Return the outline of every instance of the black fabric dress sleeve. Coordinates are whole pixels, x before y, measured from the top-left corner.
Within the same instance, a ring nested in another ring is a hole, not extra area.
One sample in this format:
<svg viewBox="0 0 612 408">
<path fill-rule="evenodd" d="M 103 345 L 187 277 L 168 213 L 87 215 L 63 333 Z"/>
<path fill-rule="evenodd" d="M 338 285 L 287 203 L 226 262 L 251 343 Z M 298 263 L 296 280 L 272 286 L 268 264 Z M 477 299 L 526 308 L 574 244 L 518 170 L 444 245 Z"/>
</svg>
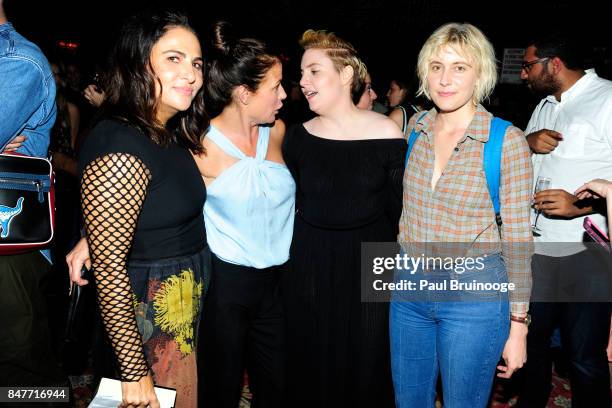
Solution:
<svg viewBox="0 0 612 408">
<path fill-rule="evenodd" d="M 297 184 L 298 177 L 297 148 L 298 140 L 296 139 L 300 137 L 300 133 L 296 131 L 296 125 L 290 127 L 287 131 L 285 136 L 283 140 L 282 149 L 283 159 L 286 165 L 293 177 Z"/>
<path fill-rule="evenodd" d="M 93 160 L 84 169 L 81 181 L 81 202 L 97 290 L 99 307 L 105 328 L 118 362 L 122 381 L 137 381 L 148 373 L 148 368 L 143 351 L 142 339 L 137 327 L 133 303 L 133 295 L 127 270 L 127 262 L 138 219 L 145 197 L 150 178 L 149 169 L 135 156 L 123 153 L 105 154 Z"/>
<path fill-rule="evenodd" d="M 386 167 L 387 175 L 387 187 L 388 193 L 387 197 L 386 213 L 390 221 L 394 227 L 394 232 L 396 236 L 399 232 L 399 220 L 401 215 L 403 202 L 403 181 L 405 166 L 406 145 L 404 144 L 402 148 L 390 153 L 388 162 Z"/>
</svg>

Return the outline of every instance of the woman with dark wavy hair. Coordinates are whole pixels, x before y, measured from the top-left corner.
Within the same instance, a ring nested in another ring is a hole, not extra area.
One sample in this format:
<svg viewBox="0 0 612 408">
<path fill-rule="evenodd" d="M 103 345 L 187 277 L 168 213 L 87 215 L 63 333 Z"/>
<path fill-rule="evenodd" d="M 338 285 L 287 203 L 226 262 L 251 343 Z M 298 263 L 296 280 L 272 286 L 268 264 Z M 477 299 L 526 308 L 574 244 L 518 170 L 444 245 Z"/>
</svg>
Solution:
<svg viewBox="0 0 612 408">
<path fill-rule="evenodd" d="M 203 82 L 201 50 L 199 40 L 184 15 L 166 12 L 161 14 L 144 13 L 127 20 L 113 51 L 103 118 L 93 129 L 84 144 L 79 162 L 82 208 L 102 319 L 116 358 L 122 383 L 123 407 L 159 407 L 152 384 L 178 389 L 176 407 L 197 407 L 196 336 L 210 257 L 206 240 L 202 210 L 206 195 L 206 189 L 192 155 L 204 152 L 199 140 L 207 124 L 201 87 Z M 78 284 L 86 284 L 76 274 L 72 266 L 71 279 Z"/>
</svg>

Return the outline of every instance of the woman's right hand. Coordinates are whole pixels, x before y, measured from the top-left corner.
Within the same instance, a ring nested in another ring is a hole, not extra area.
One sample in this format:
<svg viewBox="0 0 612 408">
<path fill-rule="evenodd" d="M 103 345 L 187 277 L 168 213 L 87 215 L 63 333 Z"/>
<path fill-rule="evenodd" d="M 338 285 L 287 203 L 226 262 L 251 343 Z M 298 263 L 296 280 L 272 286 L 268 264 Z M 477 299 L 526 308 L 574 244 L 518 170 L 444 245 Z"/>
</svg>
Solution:
<svg viewBox="0 0 612 408">
<path fill-rule="evenodd" d="M 81 270 L 84 264 L 87 269 L 91 268 L 91 264 L 89 250 L 86 238 L 82 237 L 79 241 L 66 257 L 66 261 L 69 269 L 70 283 L 70 291 L 72 288 L 73 282 L 79 286 L 83 286 L 88 284 L 88 280 L 81 278 Z"/>
<path fill-rule="evenodd" d="M 122 403 L 118 406 L 121 408 L 159 408 L 160 405 L 154 390 L 154 384 L 150 373 L 149 373 L 136 382 L 121 382 L 122 392 Z"/>
</svg>

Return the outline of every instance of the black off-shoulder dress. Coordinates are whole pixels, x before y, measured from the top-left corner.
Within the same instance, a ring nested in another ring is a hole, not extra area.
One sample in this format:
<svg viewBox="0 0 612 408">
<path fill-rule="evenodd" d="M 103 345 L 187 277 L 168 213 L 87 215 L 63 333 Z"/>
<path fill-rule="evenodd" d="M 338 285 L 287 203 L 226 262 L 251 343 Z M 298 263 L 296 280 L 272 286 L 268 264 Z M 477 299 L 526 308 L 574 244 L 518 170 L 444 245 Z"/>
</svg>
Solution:
<svg viewBox="0 0 612 408">
<path fill-rule="evenodd" d="M 394 407 L 394 401 L 390 365 L 388 323 L 388 303 L 361 303 L 360 280 L 361 242 L 395 242 L 402 205 L 402 183 L 406 145 L 405 139 L 331 140 L 312 135 L 300 124 L 289 129 L 284 140 L 283 157 L 297 184 L 296 218 L 288 268 L 282 279 L 282 293 L 287 320 L 288 380 L 288 407 Z"/>
</svg>

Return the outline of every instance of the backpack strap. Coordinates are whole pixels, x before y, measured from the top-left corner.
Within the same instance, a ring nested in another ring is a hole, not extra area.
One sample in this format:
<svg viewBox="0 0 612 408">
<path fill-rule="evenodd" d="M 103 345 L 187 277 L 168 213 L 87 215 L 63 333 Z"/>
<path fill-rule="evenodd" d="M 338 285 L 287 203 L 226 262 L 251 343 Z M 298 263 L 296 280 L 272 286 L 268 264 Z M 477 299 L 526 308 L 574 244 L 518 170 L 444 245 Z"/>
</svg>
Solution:
<svg viewBox="0 0 612 408">
<path fill-rule="evenodd" d="M 503 143 L 507 128 L 512 125 L 510 122 L 494 117 L 491 123 L 488 142 L 484 143 L 483 154 L 483 166 L 487 182 L 488 188 L 491 198 L 496 216 L 496 221 L 498 225 L 502 224 L 500 209 L 500 200 L 499 195 L 500 181 L 501 163 Z"/>
<path fill-rule="evenodd" d="M 496 217 L 496 222 L 500 227 L 502 223 L 500 208 L 499 190 L 500 186 L 501 163 L 503 143 L 507 128 L 513 124 L 497 117 L 494 117 L 491 122 L 491 126 L 489 134 L 489 140 L 484 144 L 483 151 L 483 167 L 488 187 Z M 414 128 L 409 135 L 405 164 L 406 168 L 413 147 L 419 136 L 419 132 L 416 132 Z M 416 121 L 420 121 L 428 113 L 424 112 Z"/>
<path fill-rule="evenodd" d="M 414 128 L 413 128 L 410 134 L 408 141 L 406 157 L 405 162 L 405 167 L 407 167 L 409 158 L 413 147 L 419 135 L 419 132 L 416 132 Z M 417 122 L 422 120 L 422 119 L 428 112 L 426 111 L 418 118 Z"/>
</svg>

